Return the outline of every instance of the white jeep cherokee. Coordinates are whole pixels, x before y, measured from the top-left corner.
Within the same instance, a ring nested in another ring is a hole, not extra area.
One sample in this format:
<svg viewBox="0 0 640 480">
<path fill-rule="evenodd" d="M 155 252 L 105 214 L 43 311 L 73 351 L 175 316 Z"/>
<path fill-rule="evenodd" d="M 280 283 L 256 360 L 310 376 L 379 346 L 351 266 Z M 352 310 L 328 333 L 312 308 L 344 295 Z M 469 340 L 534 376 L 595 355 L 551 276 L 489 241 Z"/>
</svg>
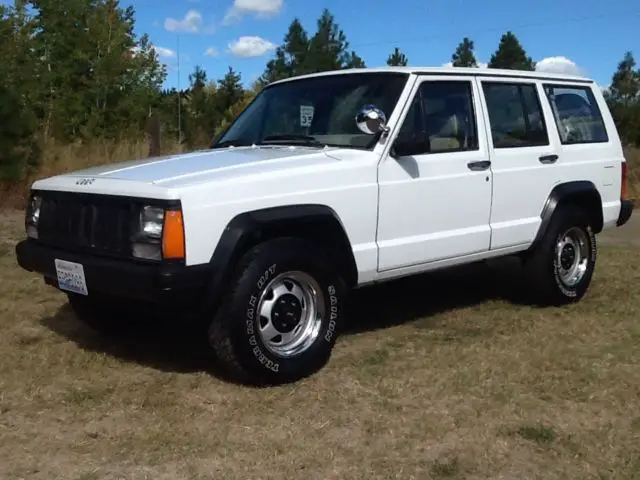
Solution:
<svg viewBox="0 0 640 480">
<path fill-rule="evenodd" d="M 27 238 L 16 246 L 19 264 L 66 293 L 78 316 L 100 330 L 137 321 L 132 312 L 153 307 L 164 312 L 196 312 L 208 325 L 209 341 L 218 358 L 248 381 L 277 383 L 296 380 L 319 370 L 328 359 L 343 320 L 343 307 L 349 289 L 433 270 L 506 255 L 520 256 L 540 302 L 557 305 L 579 300 L 589 288 L 596 260 L 595 235 L 605 228 L 619 226 L 628 221 L 634 205 L 626 198 L 626 164 L 616 128 L 599 88 L 591 79 L 510 70 L 404 67 L 327 72 L 277 81 L 263 90 L 209 150 L 88 169 L 34 182 L 26 214 Z"/>
</svg>

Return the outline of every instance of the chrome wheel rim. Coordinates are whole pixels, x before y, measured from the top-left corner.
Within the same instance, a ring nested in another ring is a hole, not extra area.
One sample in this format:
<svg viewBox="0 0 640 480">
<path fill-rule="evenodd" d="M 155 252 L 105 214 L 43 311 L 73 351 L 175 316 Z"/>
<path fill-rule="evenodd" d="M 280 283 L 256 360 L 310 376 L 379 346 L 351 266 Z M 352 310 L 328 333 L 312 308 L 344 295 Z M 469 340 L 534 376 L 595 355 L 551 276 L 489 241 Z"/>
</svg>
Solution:
<svg viewBox="0 0 640 480">
<path fill-rule="evenodd" d="M 270 352 L 281 357 L 290 357 L 304 352 L 312 345 L 317 338 L 325 315 L 324 298 L 319 284 L 310 276 L 304 272 L 292 271 L 280 274 L 267 284 L 258 302 L 257 311 L 258 332 L 263 343 Z"/>
<path fill-rule="evenodd" d="M 589 244 L 586 233 L 581 229 L 576 227 L 572 227 L 559 237 L 556 247 L 556 260 L 559 277 L 563 284 L 569 287 L 573 287 L 581 281 L 586 273 L 588 268 Z"/>
</svg>

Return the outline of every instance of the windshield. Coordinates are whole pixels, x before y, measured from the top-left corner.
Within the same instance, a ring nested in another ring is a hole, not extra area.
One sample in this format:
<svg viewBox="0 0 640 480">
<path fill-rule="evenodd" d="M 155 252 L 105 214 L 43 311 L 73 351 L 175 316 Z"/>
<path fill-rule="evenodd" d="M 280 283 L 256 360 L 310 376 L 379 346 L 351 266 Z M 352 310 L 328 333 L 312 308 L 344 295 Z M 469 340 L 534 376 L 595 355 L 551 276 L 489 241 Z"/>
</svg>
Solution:
<svg viewBox="0 0 640 480">
<path fill-rule="evenodd" d="M 372 104 L 382 110 L 389 119 L 408 78 L 406 74 L 390 72 L 368 73 L 328 75 L 286 82 L 265 88 L 211 148 L 221 148 L 231 146 L 264 145 L 287 145 L 334 146 L 365 149 L 372 148 L 378 137 L 364 133 L 358 129 L 355 119 L 357 113 L 364 106 Z"/>
</svg>

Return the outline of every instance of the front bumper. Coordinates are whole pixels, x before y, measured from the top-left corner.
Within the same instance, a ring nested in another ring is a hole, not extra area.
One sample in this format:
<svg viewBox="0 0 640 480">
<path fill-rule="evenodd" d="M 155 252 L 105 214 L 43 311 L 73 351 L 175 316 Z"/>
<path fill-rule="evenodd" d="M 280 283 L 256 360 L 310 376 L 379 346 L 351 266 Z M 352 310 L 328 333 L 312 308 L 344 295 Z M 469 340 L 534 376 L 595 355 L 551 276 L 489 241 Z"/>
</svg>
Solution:
<svg viewBox="0 0 640 480">
<path fill-rule="evenodd" d="M 621 200 L 621 206 L 618 218 L 616 224 L 618 227 L 622 226 L 627 223 L 631 216 L 634 206 L 633 200 Z"/>
<path fill-rule="evenodd" d="M 163 305 L 180 305 L 196 307 L 202 299 L 209 282 L 210 272 L 208 265 L 186 266 L 179 264 L 154 264 L 100 257 L 87 254 L 71 252 L 41 244 L 31 239 L 27 239 L 17 244 L 16 253 L 18 264 L 25 270 L 39 273 L 44 276 L 46 283 L 59 289 L 55 265 L 55 259 L 65 260 L 82 264 L 89 298 L 93 292 L 117 297 L 143 301 Z"/>
</svg>

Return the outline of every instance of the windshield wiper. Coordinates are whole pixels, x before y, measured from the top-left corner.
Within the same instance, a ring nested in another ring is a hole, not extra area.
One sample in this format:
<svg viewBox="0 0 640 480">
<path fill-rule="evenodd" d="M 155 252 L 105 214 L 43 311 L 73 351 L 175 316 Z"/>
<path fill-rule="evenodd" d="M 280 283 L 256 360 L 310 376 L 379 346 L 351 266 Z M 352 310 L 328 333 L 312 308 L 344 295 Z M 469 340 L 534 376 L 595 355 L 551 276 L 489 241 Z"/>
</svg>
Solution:
<svg viewBox="0 0 640 480">
<path fill-rule="evenodd" d="M 293 134 L 284 134 L 282 135 L 271 135 L 264 138 L 261 144 L 278 143 L 283 142 L 300 144 L 304 145 L 320 147 L 324 147 L 326 145 L 314 139 L 316 138 L 312 136 Z"/>
<path fill-rule="evenodd" d="M 228 140 L 213 145 L 211 148 L 213 149 L 218 148 L 223 148 L 231 146 L 238 147 L 245 146 L 249 146 L 251 145 L 246 142 L 241 140 Z"/>
</svg>

